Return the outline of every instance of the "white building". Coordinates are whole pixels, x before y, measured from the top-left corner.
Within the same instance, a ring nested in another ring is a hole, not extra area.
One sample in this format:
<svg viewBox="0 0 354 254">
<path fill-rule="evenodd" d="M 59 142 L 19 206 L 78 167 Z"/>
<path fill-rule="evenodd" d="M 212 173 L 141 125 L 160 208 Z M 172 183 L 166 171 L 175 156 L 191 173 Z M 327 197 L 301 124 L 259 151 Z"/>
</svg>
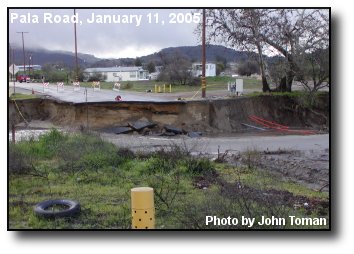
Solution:
<svg viewBox="0 0 354 254">
<path fill-rule="evenodd" d="M 91 77 L 97 75 L 102 75 L 103 80 L 107 82 L 127 81 L 131 81 L 148 80 L 148 71 L 145 70 L 141 67 L 137 67 L 133 66 L 135 67 L 120 67 L 98 68 L 88 68 L 84 70 L 84 75 L 86 80 L 87 80 Z"/>
<path fill-rule="evenodd" d="M 31 70 L 40 70 L 42 69 L 41 65 L 25 65 L 25 67 L 26 71 Z M 19 65 L 17 66 L 19 70 L 20 71 L 24 71 L 24 65 Z"/>
<path fill-rule="evenodd" d="M 205 70 L 205 76 L 208 77 L 212 77 L 216 76 L 216 64 L 212 63 L 206 63 Z M 202 63 L 193 63 L 192 66 L 192 74 L 194 77 L 198 77 L 202 76 Z"/>
</svg>

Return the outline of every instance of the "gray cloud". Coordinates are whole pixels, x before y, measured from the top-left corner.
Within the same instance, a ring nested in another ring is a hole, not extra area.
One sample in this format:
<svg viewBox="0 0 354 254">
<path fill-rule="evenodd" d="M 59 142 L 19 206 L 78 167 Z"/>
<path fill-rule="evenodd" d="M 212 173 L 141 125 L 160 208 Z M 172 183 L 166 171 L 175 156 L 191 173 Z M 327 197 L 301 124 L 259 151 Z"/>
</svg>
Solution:
<svg viewBox="0 0 354 254">
<path fill-rule="evenodd" d="M 152 53 L 166 47 L 193 45 L 198 45 L 198 39 L 194 32 L 196 24 L 187 20 L 182 19 L 193 10 L 181 9 L 77 9 L 79 19 L 83 23 L 77 24 L 78 46 L 78 52 L 93 54 L 98 57 L 109 57 L 113 58 L 122 57 L 134 57 Z M 17 45 L 21 45 L 21 35 L 15 32 L 24 31 L 29 32 L 25 36 L 25 43 L 26 47 L 38 47 L 48 49 L 74 51 L 74 25 L 61 23 L 59 24 L 45 24 L 43 18 L 43 13 L 50 13 L 54 15 L 73 15 L 73 9 L 12 9 L 9 14 L 16 13 L 19 15 L 39 15 L 38 23 L 20 23 L 20 18 L 13 21 L 9 20 L 9 40 L 11 44 Z M 96 23 L 88 24 L 86 19 L 91 19 L 92 13 L 99 15 L 142 15 L 142 19 L 140 25 L 136 27 L 136 23 L 128 24 L 100 24 Z M 168 23 L 172 20 L 173 14 L 181 13 L 178 20 L 174 20 L 182 23 L 172 24 Z M 158 14 L 159 20 L 159 24 L 155 24 L 155 14 Z M 149 24 L 148 14 L 151 13 L 151 24 Z"/>
</svg>

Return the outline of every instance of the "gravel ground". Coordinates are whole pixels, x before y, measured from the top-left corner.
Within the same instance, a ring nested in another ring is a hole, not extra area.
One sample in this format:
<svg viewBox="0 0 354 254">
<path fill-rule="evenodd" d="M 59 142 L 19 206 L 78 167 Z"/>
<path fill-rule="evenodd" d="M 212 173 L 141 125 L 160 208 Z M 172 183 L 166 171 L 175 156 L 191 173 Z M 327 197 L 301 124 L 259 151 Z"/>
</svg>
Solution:
<svg viewBox="0 0 354 254">
<path fill-rule="evenodd" d="M 261 160 L 261 166 L 274 172 L 279 174 L 286 179 L 291 181 L 295 181 L 303 184 L 312 189 L 318 190 L 329 191 L 329 149 L 323 150 L 297 151 L 292 151 L 288 153 L 282 154 L 266 154 L 262 155 Z"/>
<path fill-rule="evenodd" d="M 330 170 L 329 163 L 329 149 L 325 149 L 323 150 L 308 150 L 304 151 L 294 150 L 256 151 L 251 151 L 240 154 L 235 154 L 230 156 L 225 160 L 235 165 L 247 165 L 251 164 L 262 170 L 266 171 L 281 177 L 282 178 L 287 181 L 299 183 L 311 189 L 320 191 L 329 192 L 329 174 Z"/>
</svg>

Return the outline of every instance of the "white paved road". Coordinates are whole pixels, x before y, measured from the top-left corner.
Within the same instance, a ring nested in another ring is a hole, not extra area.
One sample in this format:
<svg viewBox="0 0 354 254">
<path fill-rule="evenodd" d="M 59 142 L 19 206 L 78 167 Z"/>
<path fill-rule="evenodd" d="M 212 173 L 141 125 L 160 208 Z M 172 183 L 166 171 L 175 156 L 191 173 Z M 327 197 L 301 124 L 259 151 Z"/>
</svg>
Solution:
<svg viewBox="0 0 354 254">
<path fill-rule="evenodd" d="M 21 92 L 30 93 L 33 91 L 37 94 L 45 94 L 57 99 L 64 101 L 72 102 L 77 103 L 86 101 L 86 95 L 85 93 L 86 89 L 82 86 L 79 91 L 74 91 L 73 85 L 64 86 L 64 89 L 58 89 L 56 84 L 49 84 L 48 88 L 44 89 L 42 83 L 22 83 L 16 82 L 15 86 L 18 92 L 19 89 Z M 158 94 L 148 93 L 134 92 L 124 91 L 115 91 L 106 89 L 102 89 L 98 91 L 94 91 L 93 88 L 87 88 L 87 101 L 90 102 L 111 101 L 115 101 L 116 96 L 119 95 L 121 96 L 123 101 L 170 101 L 175 99 L 165 98 Z M 9 85 L 11 92 L 13 89 L 13 84 L 11 81 Z"/>
</svg>

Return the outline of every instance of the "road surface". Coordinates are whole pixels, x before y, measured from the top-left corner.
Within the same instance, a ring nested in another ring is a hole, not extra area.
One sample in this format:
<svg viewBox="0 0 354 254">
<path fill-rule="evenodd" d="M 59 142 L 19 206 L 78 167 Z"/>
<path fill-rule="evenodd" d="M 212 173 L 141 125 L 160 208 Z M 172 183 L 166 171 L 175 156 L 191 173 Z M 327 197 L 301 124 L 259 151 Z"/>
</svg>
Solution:
<svg viewBox="0 0 354 254">
<path fill-rule="evenodd" d="M 165 98 L 159 94 L 149 93 L 135 92 L 131 92 L 122 90 L 118 92 L 116 91 L 106 89 L 102 89 L 98 91 L 94 91 L 93 88 L 89 88 L 81 87 L 79 91 L 74 91 L 73 86 L 66 86 L 62 89 L 58 90 L 56 84 L 49 84 L 48 88 L 44 89 L 42 83 L 20 83 L 16 82 L 16 92 L 20 92 L 29 94 L 33 91 L 37 94 L 44 94 L 63 101 L 78 103 L 86 101 L 86 95 L 85 91 L 87 90 L 87 101 L 90 102 L 111 101 L 115 101 L 116 96 L 119 95 L 121 96 L 123 101 L 167 101 L 176 100 L 173 98 Z M 11 92 L 13 89 L 13 84 L 11 81 L 9 85 Z"/>
<path fill-rule="evenodd" d="M 262 151 L 267 150 L 274 151 L 279 149 L 284 150 L 316 151 L 321 151 L 329 149 L 329 134 L 315 135 L 298 135 L 276 136 L 262 136 L 258 135 L 254 136 L 246 136 L 238 135 L 223 137 L 211 137 L 191 138 L 182 136 L 174 137 L 146 136 L 122 134 L 120 135 L 104 133 L 101 135 L 104 139 L 113 143 L 120 147 L 126 147 L 135 151 L 149 151 L 174 144 L 184 147 L 195 153 L 218 154 L 218 148 L 220 153 L 227 151 L 225 150 L 243 152 L 249 150 L 258 150 Z"/>
<path fill-rule="evenodd" d="M 115 96 L 120 95 L 123 101 L 153 101 L 157 102 L 166 101 L 175 101 L 182 97 L 185 100 L 202 100 L 201 95 L 201 91 L 196 87 L 197 91 L 170 93 L 150 93 L 122 90 L 118 92 L 113 90 L 103 89 L 99 91 L 93 91 L 93 88 L 87 88 L 88 93 L 87 100 L 89 102 L 111 101 L 115 101 Z M 33 89 L 36 94 L 45 94 L 57 99 L 64 101 L 77 103 L 86 101 L 85 87 L 83 87 L 78 91 L 74 91 L 73 86 L 65 86 L 63 90 L 58 91 L 56 84 L 49 84 L 48 88 L 44 90 L 42 83 L 22 83 L 16 82 L 16 92 L 27 94 L 31 93 Z M 206 99 L 215 99 L 228 97 L 230 94 L 225 88 L 224 90 L 208 90 L 206 94 Z M 256 90 L 245 89 L 244 94 L 253 92 Z M 11 93 L 13 90 L 13 82 L 9 83 Z"/>
</svg>

